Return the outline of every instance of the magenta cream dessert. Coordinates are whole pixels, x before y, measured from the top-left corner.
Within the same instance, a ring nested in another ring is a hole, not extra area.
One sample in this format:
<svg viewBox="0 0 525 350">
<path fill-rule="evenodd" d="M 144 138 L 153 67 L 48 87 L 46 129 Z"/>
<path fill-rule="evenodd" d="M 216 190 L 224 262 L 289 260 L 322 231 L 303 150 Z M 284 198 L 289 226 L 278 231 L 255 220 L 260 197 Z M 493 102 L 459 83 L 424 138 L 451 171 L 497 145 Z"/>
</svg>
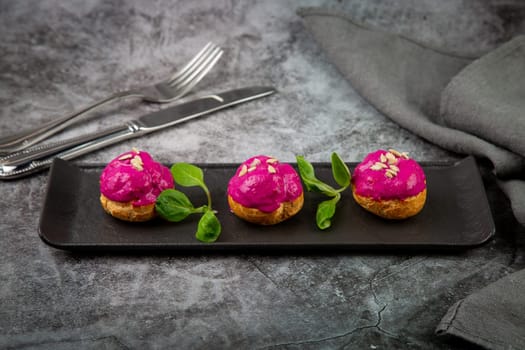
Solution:
<svg viewBox="0 0 525 350">
<path fill-rule="evenodd" d="M 168 168 L 161 164 L 153 160 L 150 154 L 146 152 L 137 150 L 133 150 L 120 155 L 107 164 L 100 177 L 100 181 L 101 203 L 105 210 L 112 215 L 121 219 L 131 221 L 142 221 L 147 218 L 148 220 L 154 216 L 154 207 L 156 199 L 163 190 L 173 188 L 174 184 L 173 176 Z"/>
<path fill-rule="evenodd" d="M 237 169 L 234 175 L 229 182 L 227 191 L 230 208 L 234 214 L 248 221 L 265 225 L 271 225 L 287 219 L 296 214 L 302 207 L 304 201 L 303 190 L 300 178 L 295 169 L 289 164 L 280 162 L 275 158 L 263 155 L 259 155 L 251 158 L 242 163 Z"/>
<path fill-rule="evenodd" d="M 418 214 L 422 209 L 425 203 L 427 190 L 425 173 L 419 164 L 405 153 L 392 150 L 378 150 L 367 155 L 356 167 L 352 175 L 352 190 L 354 198 L 363 208 L 379 216 L 390 219 L 404 219 Z"/>
</svg>

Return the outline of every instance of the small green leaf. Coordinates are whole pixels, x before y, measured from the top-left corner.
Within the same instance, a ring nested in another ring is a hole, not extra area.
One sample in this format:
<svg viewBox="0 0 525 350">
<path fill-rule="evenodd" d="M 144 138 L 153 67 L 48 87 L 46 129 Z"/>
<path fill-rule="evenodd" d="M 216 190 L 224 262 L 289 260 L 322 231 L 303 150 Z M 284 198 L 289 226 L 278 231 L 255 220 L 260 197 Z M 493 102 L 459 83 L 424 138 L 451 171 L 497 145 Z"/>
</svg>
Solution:
<svg viewBox="0 0 525 350">
<path fill-rule="evenodd" d="M 341 188 L 336 189 L 316 178 L 314 167 L 301 156 L 296 156 L 300 176 L 307 190 L 310 191 L 320 192 L 327 196 L 333 198 L 319 203 L 316 214 L 316 222 L 318 227 L 322 230 L 326 229 L 331 226 L 331 219 L 335 214 L 337 204 L 341 198 L 341 192 L 348 188 L 351 182 L 351 174 L 348 168 L 336 152 L 333 152 L 331 156 L 332 172 L 334 179 Z"/>
<path fill-rule="evenodd" d="M 161 192 L 156 201 L 155 209 L 158 214 L 165 219 L 169 221 L 176 222 L 181 221 L 191 214 L 198 211 L 198 210 L 194 208 L 192 204 L 188 198 L 185 194 L 179 191 L 173 189 L 169 189 Z"/>
<path fill-rule="evenodd" d="M 195 208 L 188 197 L 182 192 L 172 189 L 164 190 L 157 199 L 156 204 L 156 210 L 160 216 L 169 221 L 178 222 L 183 220 L 191 214 L 198 213 L 203 214 L 198 224 L 196 234 L 196 238 L 203 242 L 214 242 L 219 236 L 221 232 L 221 225 L 214 213 L 211 206 L 211 195 L 209 190 L 204 182 L 204 175 L 202 170 L 197 166 L 187 163 L 179 163 L 172 165 L 171 170 L 172 175 L 176 183 L 182 186 L 188 187 L 199 186 L 204 190 L 208 200 L 208 204 Z"/>
<path fill-rule="evenodd" d="M 303 178 L 303 181 L 308 190 L 325 194 L 326 196 L 333 197 L 337 194 L 337 190 L 336 190 L 332 187 L 330 185 L 326 184 L 321 181 L 316 179 L 314 180 L 304 180 Z"/>
<path fill-rule="evenodd" d="M 307 161 L 304 157 L 300 156 L 296 156 L 297 163 L 299 172 L 300 174 L 303 179 L 311 180 L 316 179 L 315 172 L 313 167 L 311 163 Z"/>
<path fill-rule="evenodd" d="M 203 172 L 200 168 L 194 165 L 187 163 L 175 163 L 171 168 L 171 172 L 174 178 L 175 182 L 182 186 L 189 187 L 196 186 L 205 187 L 204 183 L 204 179 Z"/>
<path fill-rule="evenodd" d="M 201 218 L 198 224 L 198 228 L 196 233 L 196 237 L 199 241 L 209 243 L 216 241 L 219 236 L 221 232 L 221 225 L 218 219 L 212 210 L 207 210 Z"/>
<path fill-rule="evenodd" d="M 322 230 L 329 228 L 331 225 L 331 220 L 334 215 L 336 211 L 336 206 L 340 198 L 339 194 L 332 199 L 320 202 L 317 209 L 316 218 L 316 222 L 318 227 Z"/>
<path fill-rule="evenodd" d="M 335 196 L 337 192 L 334 188 L 316 178 L 314 169 L 311 163 L 310 163 L 301 156 L 296 156 L 299 173 L 307 190 L 312 191 L 319 192 L 331 197 Z"/>
<path fill-rule="evenodd" d="M 334 178 L 337 183 L 344 188 L 346 188 L 350 185 L 351 177 L 350 171 L 347 166 L 339 156 L 336 152 L 333 152 L 331 156 L 332 172 Z"/>
</svg>

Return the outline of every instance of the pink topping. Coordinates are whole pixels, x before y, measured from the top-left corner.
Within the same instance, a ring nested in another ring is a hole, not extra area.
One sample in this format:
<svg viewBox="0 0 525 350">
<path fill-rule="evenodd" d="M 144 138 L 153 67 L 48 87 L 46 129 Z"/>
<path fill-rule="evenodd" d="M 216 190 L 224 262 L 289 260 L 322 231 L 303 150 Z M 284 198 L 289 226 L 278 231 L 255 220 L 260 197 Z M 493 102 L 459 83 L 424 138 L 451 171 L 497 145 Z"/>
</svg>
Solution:
<svg viewBox="0 0 525 350">
<path fill-rule="evenodd" d="M 419 194 L 426 188 L 426 179 L 423 170 L 417 162 L 410 158 L 404 153 L 400 153 L 393 150 L 387 151 L 383 150 L 379 150 L 367 155 L 361 163 L 357 165 L 352 176 L 352 182 L 355 187 L 355 192 L 359 195 L 372 198 L 377 200 L 386 199 L 402 199 Z"/>
<path fill-rule="evenodd" d="M 292 166 L 267 156 L 261 155 L 250 158 L 240 165 L 235 174 L 231 179 L 228 185 L 228 194 L 237 202 L 246 207 L 255 208 L 268 213 L 277 209 L 282 202 L 289 202 L 294 200 L 300 196 L 303 192 L 300 177 Z"/>
<path fill-rule="evenodd" d="M 100 180 L 100 192 L 109 199 L 118 202 L 132 202 L 132 205 L 137 206 L 147 205 L 155 202 L 159 194 L 164 190 L 174 187 L 174 181 L 170 170 L 166 167 L 154 161 L 150 155 L 146 152 L 136 150 L 124 153 L 115 158 L 106 166 L 101 175 Z"/>
</svg>

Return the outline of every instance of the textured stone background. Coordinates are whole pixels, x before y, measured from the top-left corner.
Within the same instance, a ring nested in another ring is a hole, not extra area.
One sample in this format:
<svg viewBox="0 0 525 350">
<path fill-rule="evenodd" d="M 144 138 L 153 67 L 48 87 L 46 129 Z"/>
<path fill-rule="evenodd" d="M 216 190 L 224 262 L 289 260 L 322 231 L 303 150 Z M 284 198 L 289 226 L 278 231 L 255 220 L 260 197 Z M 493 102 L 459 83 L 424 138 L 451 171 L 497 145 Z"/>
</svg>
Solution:
<svg viewBox="0 0 525 350">
<path fill-rule="evenodd" d="M 196 53 L 206 42 L 212 41 L 224 47 L 226 55 L 199 86 L 198 95 L 246 85 L 270 84 L 279 89 L 279 94 L 139 139 L 119 144 L 83 157 L 79 162 L 104 163 L 133 146 L 149 151 L 162 162 L 240 162 L 254 154 L 267 153 L 291 162 L 298 153 L 313 161 L 326 161 L 333 150 L 347 161 L 358 161 L 369 151 L 385 146 L 407 151 L 418 160 L 453 160 L 462 158 L 438 148 L 398 127 L 363 101 L 325 58 L 295 13 L 297 7 L 321 5 L 341 8 L 364 23 L 463 55 L 478 55 L 509 39 L 509 31 L 524 28 L 525 7 L 517 1 L 404 0 L 393 3 L 385 1 L 204 1 L 0 1 L 0 135 L 6 135 L 28 125 L 45 121 L 123 88 L 161 79 Z M 515 223 L 506 200 L 486 173 L 485 179 L 497 228 L 497 237 L 483 247 L 452 255 L 355 253 L 326 256 L 291 255 L 281 256 L 241 255 L 188 256 L 76 255 L 50 248 L 38 239 L 37 227 L 48 174 L 44 173 L 26 179 L 0 183 L 0 250 L 0 347 L 29 349 L 110 348 L 238 348 L 277 349 L 364 348 L 446 349 L 468 345 L 433 335 L 434 327 L 452 303 L 511 272 L 525 267 L 523 229 Z M 63 138 L 116 124 L 162 107 L 129 100 L 106 107 L 92 116 L 90 122 L 57 136 Z"/>
</svg>

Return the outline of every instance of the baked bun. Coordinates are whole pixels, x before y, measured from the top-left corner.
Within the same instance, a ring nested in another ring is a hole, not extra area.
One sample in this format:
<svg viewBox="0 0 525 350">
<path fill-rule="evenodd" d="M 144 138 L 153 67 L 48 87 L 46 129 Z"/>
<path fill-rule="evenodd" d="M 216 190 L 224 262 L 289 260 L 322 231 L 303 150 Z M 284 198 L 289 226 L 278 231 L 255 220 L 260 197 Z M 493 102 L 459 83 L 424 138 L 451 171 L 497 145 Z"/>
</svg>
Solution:
<svg viewBox="0 0 525 350">
<path fill-rule="evenodd" d="M 404 219 L 418 214 L 424 206 L 427 194 L 426 185 L 426 178 L 423 170 L 417 162 L 409 158 L 406 153 L 401 153 L 394 150 L 379 150 L 367 155 L 361 163 L 357 165 L 352 176 L 352 190 L 353 196 L 357 203 L 365 209 L 381 217 L 388 219 Z"/>
<path fill-rule="evenodd" d="M 228 201 L 231 211 L 237 216 L 247 221 L 262 225 L 273 225 L 283 221 L 297 214 L 302 208 L 304 201 L 304 196 L 300 178 L 296 171 L 290 164 L 280 163 L 277 159 L 262 155 L 248 159 L 238 167 L 235 174 L 230 180 L 228 186 Z"/>
<path fill-rule="evenodd" d="M 173 188 L 174 186 L 174 181 L 169 169 L 161 164 L 155 162 L 147 152 L 132 150 L 134 151 L 124 153 L 112 160 L 104 169 L 100 177 L 100 202 L 105 211 L 116 218 L 127 221 L 137 222 L 150 220 L 156 216 L 155 207 L 155 203 L 158 196 L 163 190 Z"/>
</svg>

